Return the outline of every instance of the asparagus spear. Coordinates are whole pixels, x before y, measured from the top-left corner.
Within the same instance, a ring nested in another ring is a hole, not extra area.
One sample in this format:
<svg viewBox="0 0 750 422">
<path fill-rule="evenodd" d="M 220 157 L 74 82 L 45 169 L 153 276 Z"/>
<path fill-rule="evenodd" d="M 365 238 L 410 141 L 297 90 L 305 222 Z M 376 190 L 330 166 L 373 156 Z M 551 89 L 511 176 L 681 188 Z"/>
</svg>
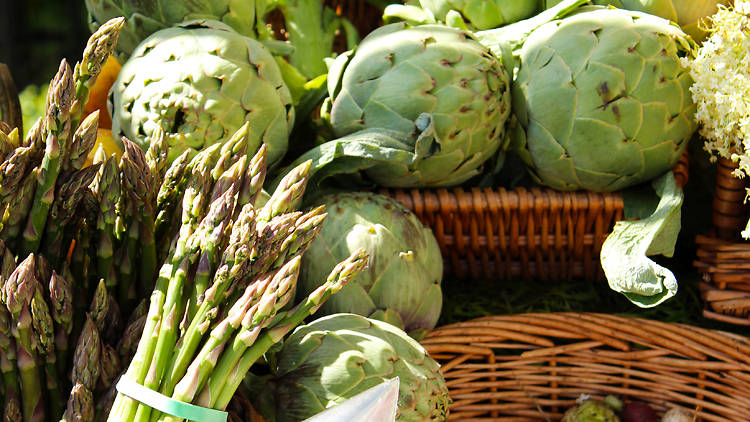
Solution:
<svg viewBox="0 0 750 422">
<path fill-rule="evenodd" d="M 68 148 L 71 128 L 70 121 L 70 111 L 74 94 L 72 71 L 63 58 L 57 73 L 51 82 L 47 97 L 46 113 L 44 117 L 43 134 L 46 143 L 45 152 L 40 168 L 32 206 L 23 236 L 21 248 L 21 255 L 27 255 L 38 250 L 50 207 L 54 199 L 55 186 L 61 166 L 61 157 Z"/>
<path fill-rule="evenodd" d="M 219 153 L 219 159 L 211 172 L 211 176 L 216 188 L 216 184 L 223 174 L 237 162 L 241 158 L 246 158 L 247 144 L 247 137 L 249 129 L 249 123 L 246 122 L 230 139 L 223 143 Z M 212 195 L 211 200 L 216 199 L 219 195 Z"/>
<path fill-rule="evenodd" d="M 117 342 L 117 349 L 120 353 L 121 361 L 125 362 L 130 361 L 135 353 L 140 339 L 143 333 L 147 318 L 145 314 L 130 323 L 125 329 L 120 340 Z"/>
<path fill-rule="evenodd" d="M 309 172 L 312 162 L 309 160 L 291 170 L 281 181 L 269 200 L 258 213 L 258 224 L 260 229 L 274 217 L 283 213 L 296 209 L 300 204 L 307 184 Z"/>
<path fill-rule="evenodd" d="M 166 171 L 168 149 L 167 136 L 160 127 L 153 134 L 149 149 L 144 156 L 148 169 L 148 184 L 149 189 L 144 199 L 140 217 L 139 238 L 142 244 L 141 261 L 139 278 L 144 292 L 149 292 L 153 289 L 158 265 L 158 255 L 156 237 L 156 217 L 154 205 L 159 188 L 157 182 L 164 179 Z"/>
<path fill-rule="evenodd" d="M 89 391 L 93 391 L 99 378 L 100 370 L 101 342 L 99 334 L 94 322 L 90 317 L 87 317 L 78 341 L 74 354 L 74 363 L 71 375 L 73 384 L 80 384 L 87 388 Z"/>
<path fill-rule="evenodd" d="M 104 163 L 101 171 L 98 189 L 100 211 L 97 221 L 96 226 L 99 236 L 99 241 L 97 247 L 97 272 L 98 277 L 107 277 L 108 287 L 113 288 L 117 285 L 117 279 L 109 276 L 113 261 L 113 258 L 116 246 L 116 239 L 117 235 L 115 227 L 117 217 L 116 212 L 116 205 L 120 195 L 120 177 L 117 165 L 117 161 L 115 157 L 111 156 Z"/>
<path fill-rule="evenodd" d="M 77 383 L 73 387 L 70 394 L 65 412 L 60 422 L 94 422 L 95 409 L 94 400 L 91 390 L 81 383 Z"/>
<path fill-rule="evenodd" d="M 36 165 L 35 156 L 35 150 L 31 147 L 18 147 L 13 150 L 7 158 L 0 163 L 0 203 L 7 203 L 10 197 L 12 197 L 17 187 L 28 175 L 28 170 Z"/>
<path fill-rule="evenodd" d="M 44 145 L 44 139 L 42 136 L 42 131 L 43 127 L 44 119 L 43 117 L 39 117 L 32 126 L 27 133 L 27 134 L 22 143 L 21 147 L 30 147 L 39 155 L 39 159 L 43 153 Z"/>
<path fill-rule="evenodd" d="M 6 405 L 4 410 L 3 419 L 4 422 L 15 422 L 19 421 L 23 418 L 20 401 L 18 400 L 17 396 L 15 397 L 6 395 Z"/>
<path fill-rule="evenodd" d="M 39 172 L 39 168 L 34 168 L 25 179 L 20 182 L 20 186 L 16 186 L 11 197 L 7 199 L 7 208 L 2 221 L 3 227 L 0 236 L 9 246 L 15 246 L 20 239 L 20 233 L 23 225 L 27 220 L 28 213 L 31 207 L 37 183 L 37 177 Z"/>
<path fill-rule="evenodd" d="M 361 248 L 352 253 L 350 257 L 336 265 L 327 279 L 327 281 L 310 294 L 304 301 L 283 315 L 270 327 L 263 331 L 254 343 L 244 351 L 240 360 L 228 372 L 220 361 L 198 399 L 198 405 L 219 409 L 225 409 L 234 394 L 252 365 L 275 344 L 279 342 L 308 316 L 314 314 L 330 296 L 338 292 L 352 279 L 363 270 L 367 262 L 367 253 Z"/>
<path fill-rule="evenodd" d="M 38 338 L 38 350 L 44 358 L 44 370 L 45 374 L 49 415 L 59 415 L 63 413 L 64 406 L 63 397 L 60 387 L 60 379 L 57 370 L 54 324 L 47 305 L 41 284 L 38 284 L 31 301 L 30 308 L 32 320 L 32 326 L 35 333 Z"/>
<path fill-rule="evenodd" d="M 36 340 L 32 329 L 31 302 L 38 287 L 38 282 L 35 277 L 35 264 L 34 255 L 32 254 L 21 262 L 5 282 L 3 289 L 4 302 L 15 324 L 15 328 L 12 331 L 16 345 L 17 362 L 19 375 L 23 418 L 24 422 L 42 422 L 45 418 L 44 404 L 42 399 L 41 374 L 37 364 Z"/>
<path fill-rule="evenodd" d="M 75 95 L 70 112 L 71 122 L 73 127 L 77 127 L 81 119 L 85 104 L 88 98 L 90 90 L 94 85 L 103 65 L 112 53 L 117 43 L 121 31 L 125 23 L 125 19 L 121 17 L 111 19 L 102 25 L 90 37 L 84 50 L 81 62 L 76 63 L 74 72 L 75 90 Z"/>
<path fill-rule="evenodd" d="M 280 252 L 279 256 L 270 268 L 278 268 L 284 263 L 284 256 L 292 256 L 304 253 L 320 231 L 323 223 L 327 216 L 325 212 L 325 206 L 319 206 L 299 217 L 295 222 L 295 226 L 293 230 L 282 242 L 279 248 Z"/>
<path fill-rule="evenodd" d="M 98 389 L 106 391 L 114 382 L 119 376 L 121 372 L 121 363 L 119 354 L 112 346 L 107 344 L 102 347 L 100 359 L 100 384 L 102 388 Z"/>
<path fill-rule="evenodd" d="M 68 159 L 62 162 L 62 175 L 66 175 L 73 171 L 82 169 L 89 154 L 95 145 L 97 136 L 99 115 L 99 111 L 97 109 L 86 117 L 75 130 L 71 143 L 69 155 Z"/>
<path fill-rule="evenodd" d="M 120 334 L 121 318 L 119 304 L 109 292 L 103 279 L 97 285 L 91 305 L 89 314 L 99 334 L 99 336 L 104 342 L 111 343 L 115 343 Z"/>
<path fill-rule="evenodd" d="M 164 180 L 167 169 L 168 162 L 167 157 L 168 157 L 169 147 L 166 134 L 162 128 L 158 126 L 154 130 L 148 142 L 150 148 L 146 151 L 145 158 L 149 171 L 151 182 L 152 191 L 149 197 L 155 198 L 158 191 L 159 187 L 155 182 Z"/>
<path fill-rule="evenodd" d="M 248 175 L 245 179 L 245 182 L 240 192 L 238 203 L 243 204 L 255 204 L 258 197 L 262 190 L 267 171 L 267 167 L 266 158 L 267 148 L 265 144 L 263 144 L 252 158 L 248 167 Z"/>
<path fill-rule="evenodd" d="M 176 158 L 167 170 L 164 176 L 156 197 L 155 222 L 155 234 L 157 238 L 170 238 L 167 230 L 172 224 L 172 219 L 176 205 L 181 197 L 184 187 L 187 182 L 187 176 L 191 173 L 190 162 L 190 154 L 191 150 L 188 150 Z"/>
<path fill-rule="evenodd" d="M 51 311 L 52 317 L 55 323 L 55 343 L 57 350 L 57 365 L 58 373 L 67 374 L 67 364 L 69 345 L 69 338 L 72 331 L 74 309 L 73 308 L 73 289 L 69 281 L 70 271 L 64 266 L 63 272 L 64 276 L 59 275 L 53 271 L 49 284 Z"/>
<path fill-rule="evenodd" d="M 120 260 L 120 280 L 134 280 L 133 263 L 138 262 L 138 244 L 141 242 L 140 271 L 146 279 L 144 281 L 150 291 L 153 277 L 156 272 L 156 254 L 153 236 L 146 236 L 147 240 L 140 238 L 142 220 L 144 216 L 144 210 L 147 206 L 151 189 L 150 185 L 151 181 L 149 170 L 142 150 L 126 138 L 122 138 L 125 150 L 120 162 L 122 184 L 120 201 L 118 205 L 118 214 L 126 229 L 127 236 L 125 237 Z M 129 310 L 137 299 L 135 288 L 136 283 L 120 283 L 120 300 L 125 310 Z"/>
</svg>

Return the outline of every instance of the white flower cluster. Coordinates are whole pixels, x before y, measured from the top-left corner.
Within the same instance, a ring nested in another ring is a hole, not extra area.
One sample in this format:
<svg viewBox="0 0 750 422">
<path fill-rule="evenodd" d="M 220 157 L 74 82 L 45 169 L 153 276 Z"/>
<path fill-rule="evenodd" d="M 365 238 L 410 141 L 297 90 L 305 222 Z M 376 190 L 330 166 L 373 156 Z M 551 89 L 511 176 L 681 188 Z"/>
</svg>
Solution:
<svg viewBox="0 0 750 422">
<path fill-rule="evenodd" d="M 705 148 L 714 158 L 718 155 L 739 163 L 738 177 L 750 174 L 750 67 L 747 63 L 750 58 L 750 1 L 736 1 L 733 9 L 720 5 L 717 13 L 711 17 L 711 36 L 705 41 L 694 59 L 686 58 L 684 64 L 689 67 L 694 83 L 691 89 L 697 107 L 696 120 L 701 126 L 700 133 L 706 139 Z"/>
<path fill-rule="evenodd" d="M 738 164 L 738 169 L 734 172 L 735 176 L 741 178 L 750 174 L 750 67 L 747 62 L 750 57 L 750 2 L 737 0 L 733 8 L 720 5 L 717 13 L 711 17 L 711 35 L 702 45 L 693 59 L 685 58 L 685 65 L 689 67 L 694 83 L 690 90 L 697 106 L 696 121 L 701 125 L 700 133 L 705 139 L 704 149 L 709 152 L 714 160 L 719 156 L 729 159 Z M 750 238 L 750 221 L 741 235 L 746 239 Z M 749 189 L 746 201 L 750 196 Z"/>
</svg>

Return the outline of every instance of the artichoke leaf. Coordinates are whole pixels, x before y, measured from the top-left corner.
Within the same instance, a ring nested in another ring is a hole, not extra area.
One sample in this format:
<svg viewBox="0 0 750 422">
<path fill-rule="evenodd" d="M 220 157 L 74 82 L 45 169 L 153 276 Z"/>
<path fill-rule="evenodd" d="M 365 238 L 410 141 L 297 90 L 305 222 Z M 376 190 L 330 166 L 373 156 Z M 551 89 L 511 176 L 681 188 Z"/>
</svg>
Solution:
<svg viewBox="0 0 750 422">
<path fill-rule="evenodd" d="M 337 175 L 354 174 L 373 167 L 381 163 L 403 166 L 406 171 L 419 161 L 419 154 L 414 151 L 412 135 L 404 132 L 380 128 L 362 130 L 354 133 L 319 145 L 303 154 L 276 177 L 267 188 L 272 192 L 287 172 L 287 171 L 308 160 L 312 161 L 308 191 L 312 192 L 321 187 L 325 180 Z"/>
<path fill-rule="evenodd" d="M 681 206 L 683 202 L 683 190 L 676 185 L 674 175 L 671 171 L 652 181 L 652 186 L 660 200 L 651 214 L 642 219 L 618 221 L 603 244 L 600 257 L 602 267 L 612 289 L 623 294 L 629 300 L 638 306 L 646 308 L 658 305 L 676 294 L 678 286 L 676 278 L 670 270 L 657 264 L 647 257 L 660 254 L 670 258 L 673 254 L 677 237 L 680 230 Z M 625 214 L 629 216 L 637 215 L 650 208 L 649 203 L 653 203 L 653 195 L 643 191 L 632 190 L 623 195 Z"/>
<path fill-rule="evenodd" d="M 428 10 L 414 5 L 390 4 L 384 8 L 384 15 L 383 13 L 384 22 L 389 23 L 401 20 L 417 25 L 426 24 L 433 24 L 437 22 L 434 15 Z"/>
</svg>

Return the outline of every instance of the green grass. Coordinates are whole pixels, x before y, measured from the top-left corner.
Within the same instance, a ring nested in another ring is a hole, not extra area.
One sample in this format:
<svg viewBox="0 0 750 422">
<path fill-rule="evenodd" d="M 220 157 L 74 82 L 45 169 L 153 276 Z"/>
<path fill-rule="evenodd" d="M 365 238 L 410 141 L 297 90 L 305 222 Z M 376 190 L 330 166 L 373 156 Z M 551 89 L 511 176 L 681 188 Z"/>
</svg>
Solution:
<svg viewBox="0 0 750 422">
<path fill-rule="evenodd" d="M 497 280 L 463 281 L 448 278 L 443 282 L 444 296 L 444 303 L 439 325 L 443 325 L 483 316 L 541 312 L 600 312 L 652 319 L 661 321 L 685 323 L 701 327 L 729 331 L 750 337 L 750 328 L 727 324 L 704 318 L 702 314 L 703 307 L 698 288 L 698 279 L 697 274 L 678 275 L 680 286 L 677 295 L 659 306 L 647 309 L 639 308 L 631 303 L 622 295 L 611 290 L 606 281 L 583 281 L 579 280 L 551 282 L 520 280 Z"/>
</svg>

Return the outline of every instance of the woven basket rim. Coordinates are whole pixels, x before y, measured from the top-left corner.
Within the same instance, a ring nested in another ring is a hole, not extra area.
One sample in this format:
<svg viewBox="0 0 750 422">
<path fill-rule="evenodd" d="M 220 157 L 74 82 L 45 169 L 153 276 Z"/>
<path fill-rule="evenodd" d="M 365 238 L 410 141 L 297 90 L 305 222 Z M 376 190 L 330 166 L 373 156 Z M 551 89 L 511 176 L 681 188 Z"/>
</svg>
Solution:
<svg viewBox="0 0 750 422">
<path fill-rule="evenodd" d="M 699 421 L 742 421 L 750 417 L 750 339 L 735 334 L 678 323 L 670 323 L 640 318 L 598 313 L 555 312 L 489 316 L 438 327 L 423 340 L 422 344 L 441 365 L 453 399 L 450 420 L 558 420 L 583 392 L 600 399 L 609 394 L 619 394 L 626 399 L 646 401 L 660 413 L 675 405 L 694 413 Z"/>
</svg>

